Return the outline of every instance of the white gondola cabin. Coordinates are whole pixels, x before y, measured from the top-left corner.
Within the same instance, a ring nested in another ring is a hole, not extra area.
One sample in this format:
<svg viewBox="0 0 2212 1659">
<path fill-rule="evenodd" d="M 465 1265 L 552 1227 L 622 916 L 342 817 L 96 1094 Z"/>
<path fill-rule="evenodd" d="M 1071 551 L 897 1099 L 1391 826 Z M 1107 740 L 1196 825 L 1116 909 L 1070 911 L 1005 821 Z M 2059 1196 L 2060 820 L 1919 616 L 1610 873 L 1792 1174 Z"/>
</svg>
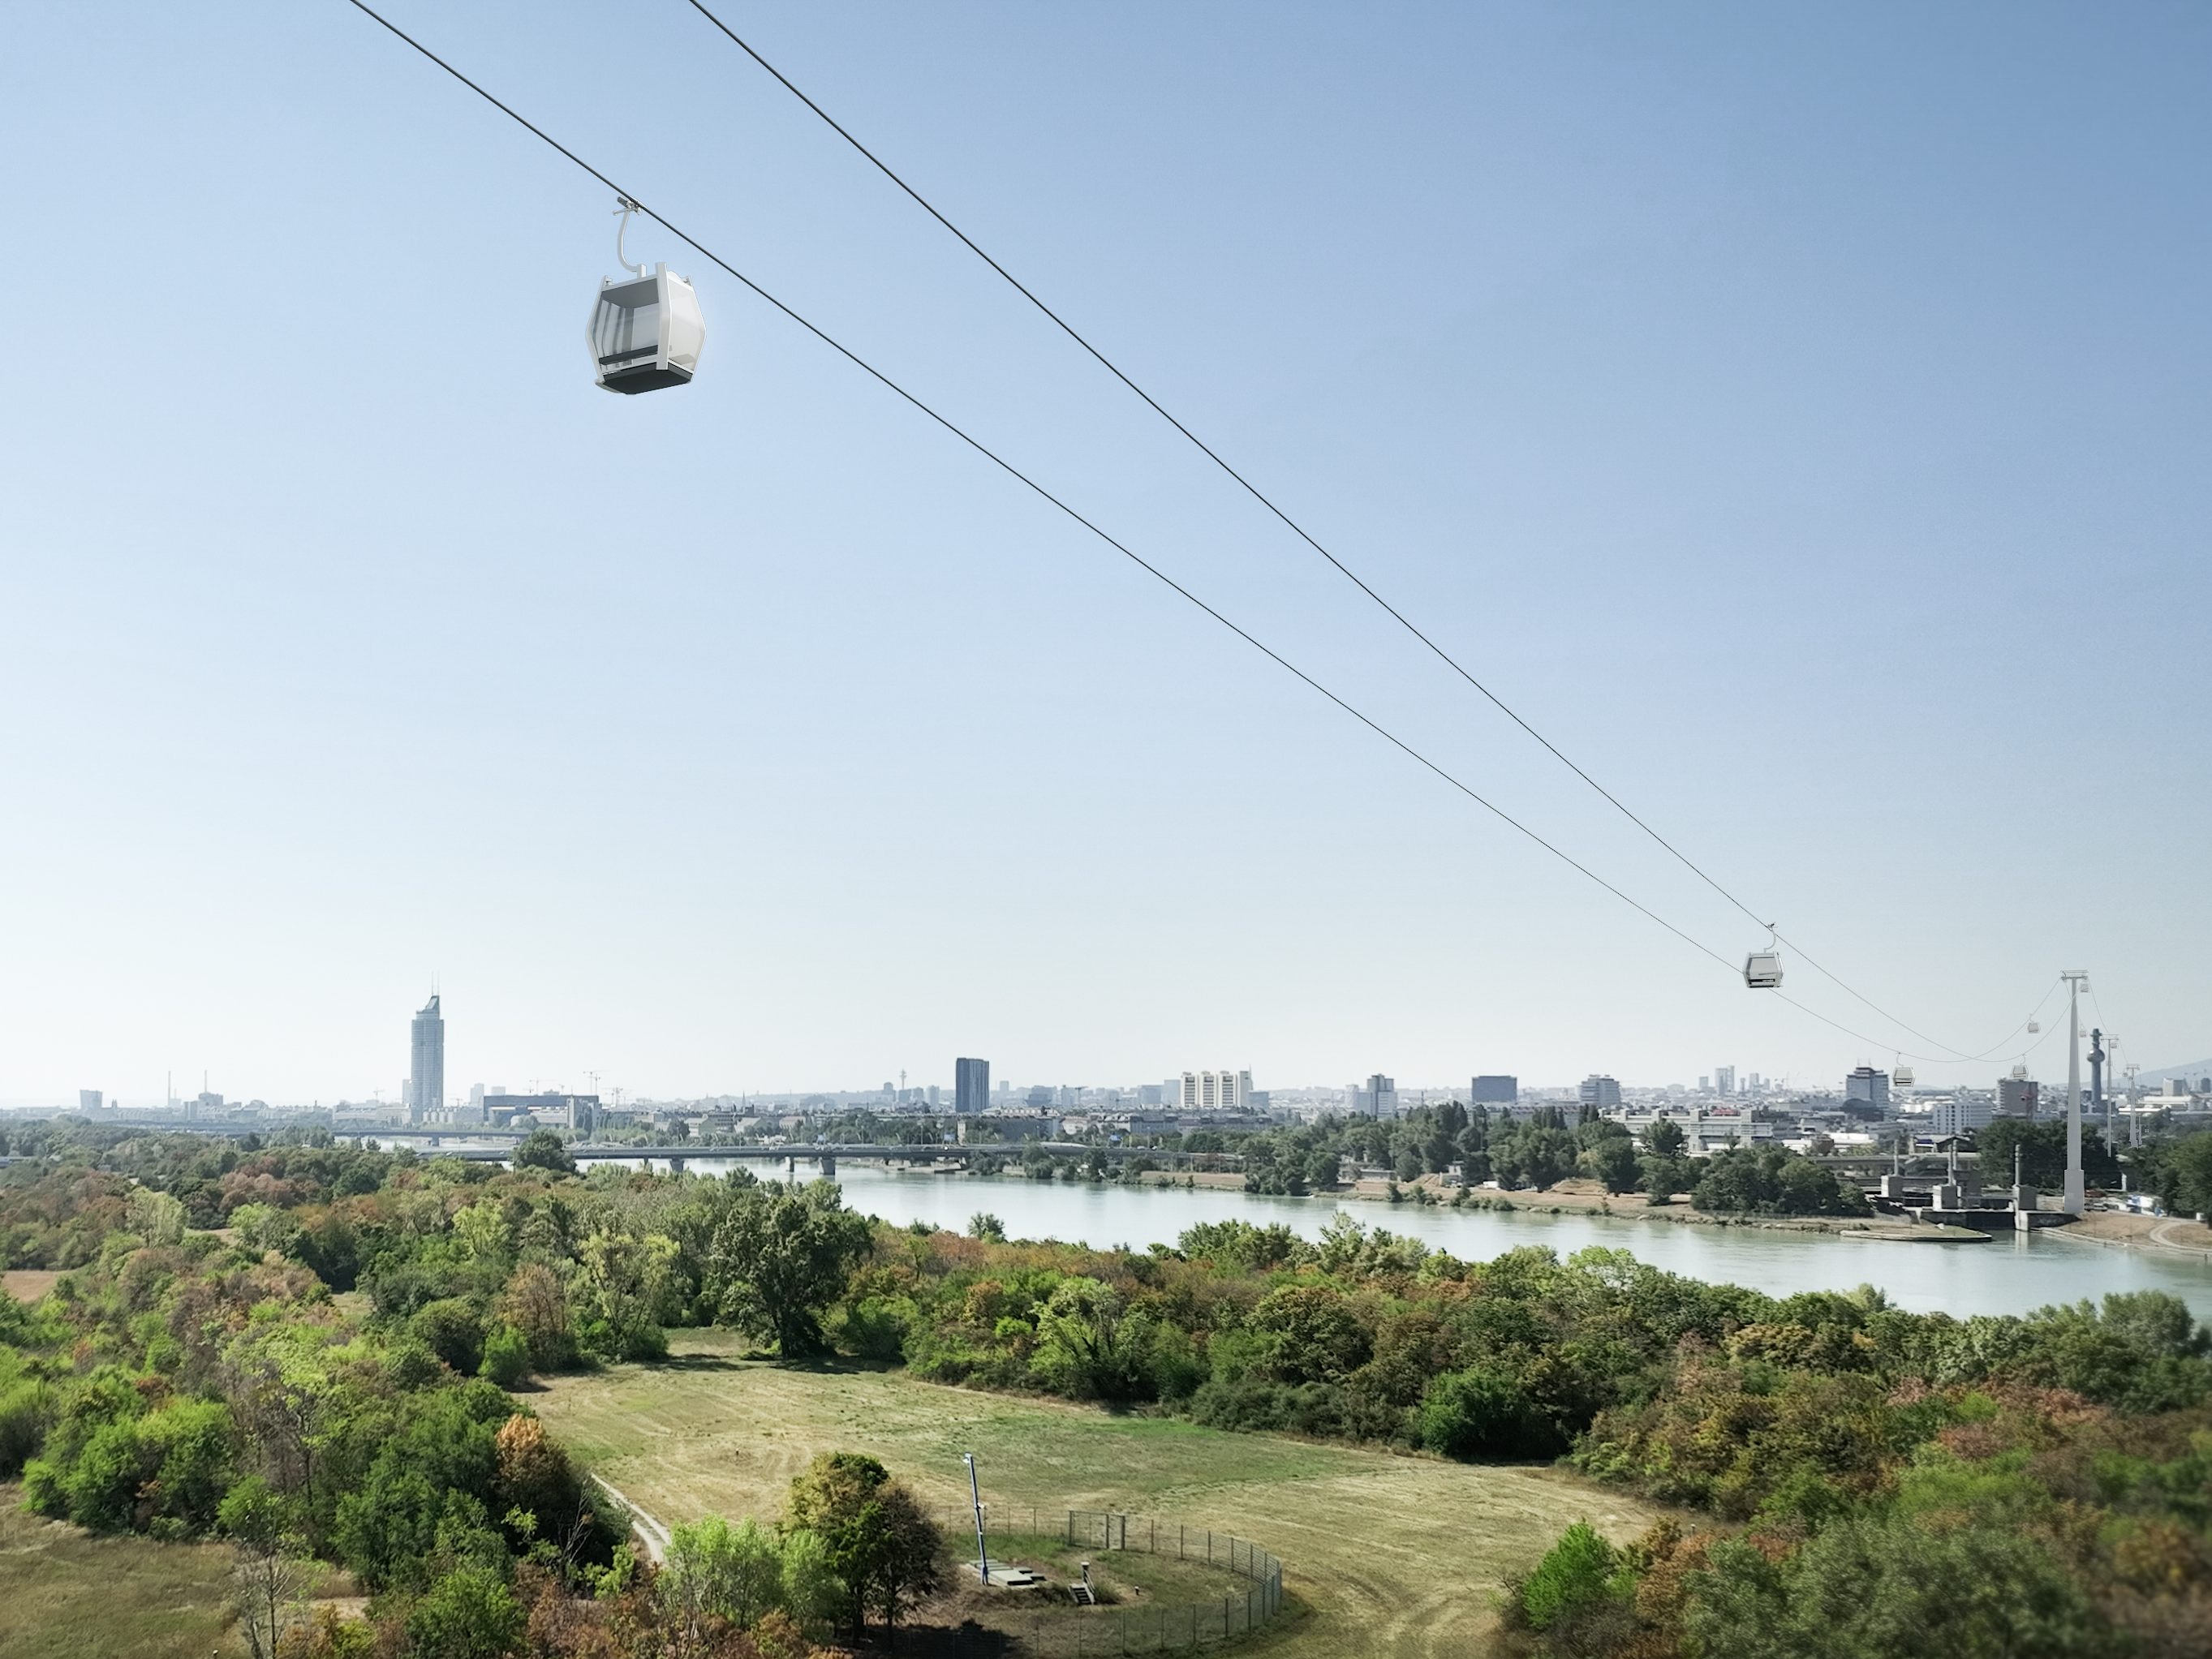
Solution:
<svg viewBox="0 0 2212 1659">
<path fill-rule="evenodd" d="M 1744 972 L 1747 985 L 1753 989 L 1779 988 L 1783 980 L 1783 969 L 1778 953 L 1773 951 L 1753 952 L 1747 958 Z"/>
<path fill-rule="evenodd" d="M 1893 1074 L 1893 1084 L 1899 1088 L 1911 1088 L 1915 1081 L 1914 1068 L 1911 1065 L 1900 1064 L 1895 1066 Z"/>
<path fill-rule="evenodd" d="M 651 272 L 603 281 L 587 331 L 599 386 L 611 392 L 631 394 L 688 384 L 694 377 L 704 337 L 703 319 L 692 285 L 659 264 Z"/>
</svg>

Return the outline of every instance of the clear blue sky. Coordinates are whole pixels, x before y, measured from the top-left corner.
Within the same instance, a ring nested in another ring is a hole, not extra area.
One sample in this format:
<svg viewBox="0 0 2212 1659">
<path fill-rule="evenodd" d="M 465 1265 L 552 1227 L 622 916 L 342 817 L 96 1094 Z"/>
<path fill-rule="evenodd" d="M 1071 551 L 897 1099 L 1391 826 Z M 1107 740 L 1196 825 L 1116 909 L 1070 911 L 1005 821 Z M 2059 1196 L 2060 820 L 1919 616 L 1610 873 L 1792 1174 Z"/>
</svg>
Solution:
<svg viewBox="0 0 2212 1659">
<path fill-rule="evenodd" d="M 696 386 L 635 400 L 592 390 L 582 326 L 613 247 L 607 194 L 337 0 L 228 6 L 14 7 L 0 21 L 0 134 L 19 166 L 0 306 L 18 332 L 0 413 L 0 1100 L 159 1094 L 163 1070 L 272 1100 L 391 1093 L 406 1065 L 406 1017 L 438 979 L 449 1008 L 448 1084 L 586 1080 L 653 1094 L 938 1080 L 967 1052 L 1021 1079 L 1115 1082 L 1227 1063 L 1277 1085 L 1356 1076 L 1689 1079 L 1718 1063 L 1813 1079 L 1909 1042 L 1800 966 L 1789 988 L 1875 1040 L 1844 1037 L 1741 984 L 1478 812 L 653 229 L 632 247 L 698 280 L 710 335 Z M 2091 968 L 2106 1018 L 2146 1066 L 2211 1051 L 2207 519 L 2212 516 L 2212 11 L 2148 4 L 1844 7 L 731 6 L 731 21 L 1607 784 L 1863 990 L 1956 1047 L 1996 1042 L 2062 966 Z M 678 0 L 605 6 L 392 1 L 394 18 L 1273 643 L 1724 955 L 1760 937 L 1411 644 Z M 1996 1063 L 1922 1075 L 1988 1083 Z"/>
</svg>

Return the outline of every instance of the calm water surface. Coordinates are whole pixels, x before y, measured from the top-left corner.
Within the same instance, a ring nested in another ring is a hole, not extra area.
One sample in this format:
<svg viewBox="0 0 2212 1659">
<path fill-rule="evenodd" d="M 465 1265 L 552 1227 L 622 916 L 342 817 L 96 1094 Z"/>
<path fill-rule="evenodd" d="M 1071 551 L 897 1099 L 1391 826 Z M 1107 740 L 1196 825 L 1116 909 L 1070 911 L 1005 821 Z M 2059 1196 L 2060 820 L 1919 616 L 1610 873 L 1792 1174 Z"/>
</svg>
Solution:
<svg viewBox="0 0 2212 1659">
<path fill-rule="evenodd" d="M 2002 1235 L 1984 1244 L 1899 1243 L 1839 1236 L 1513 1212 L 1462 1211 L 1354 1200 L 1267 1197 L 1225 1190 L 1033 1182 L 1024 1178 L 933 1175 L 848 1163 L 837 1173 L 849 1206 L 899 1225 L 918 1221 L 957 1231 L 980 1210 L 999 1216 L 1012 1237 L 1059 1240 L 1097 1248 L 1170 1244 L 1197 1222 L 1239 1218 L 1261 1224 L 1278 1221 L 1310 1239 L 1339 1212 L 1475 1261 L 1525 1245 L 1547 1245 L 1564 1256 L 1590 1245 L 1627 1249 L 1646 1263 L 1692 1278 L 1742 1285 L 1774 1295 L 1875 1285 L 1905 1309 L 1965 1315 L 2018 1312 L 2118 1291 L 2163 1289 L 2184 1298 L 2201 1319 L 2212 1320 L 2212 1264 L 2095 1246 L 2045 1235 Z M 697 1173 L 726 1173 L 727 1163 L 702 1156 L 686 1162 Z M 752 1166 L 764 1177 L 782 1172 L 772 1164 Z"/>
</svg>

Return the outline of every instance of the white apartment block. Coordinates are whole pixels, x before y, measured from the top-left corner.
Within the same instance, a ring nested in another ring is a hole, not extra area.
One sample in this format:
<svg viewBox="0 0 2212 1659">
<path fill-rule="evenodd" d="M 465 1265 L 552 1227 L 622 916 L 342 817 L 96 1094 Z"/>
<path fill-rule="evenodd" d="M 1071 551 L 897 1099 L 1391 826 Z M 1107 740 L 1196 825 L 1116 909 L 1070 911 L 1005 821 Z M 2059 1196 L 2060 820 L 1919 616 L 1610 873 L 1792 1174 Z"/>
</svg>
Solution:
<svg viewBox="0 0 2212 1659">
<path fill-rule="evenodd" d="M 1176 1101 L 1182 1110 L 1240 1110 L 1247 1109 L 1252 1091 L 1251 1074 L 1249 1070 L 1224 1070 L 1186 1071 L 1181 1074 Z"/>
</svg>

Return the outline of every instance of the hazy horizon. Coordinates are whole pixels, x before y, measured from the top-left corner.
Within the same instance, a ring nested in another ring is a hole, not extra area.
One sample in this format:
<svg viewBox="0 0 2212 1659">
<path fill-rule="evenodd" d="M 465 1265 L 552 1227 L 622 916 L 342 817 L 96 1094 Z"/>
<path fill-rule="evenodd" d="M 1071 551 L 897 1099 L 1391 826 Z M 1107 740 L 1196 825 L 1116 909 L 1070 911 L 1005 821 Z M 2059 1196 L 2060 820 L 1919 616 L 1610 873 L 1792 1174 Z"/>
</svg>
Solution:
<svg viewBox="0 0 2212 1659">
<path fill-rule="evenodd" d="M 615 252 L 608 195 L 343 4 L 31 9 L 0 24 L 0 132 L 41 166 L 0 295 L 37 329 L 0 422 L 11 518 L 0 547 L 0 1101 L 157 1098 L 164 1070 L 271 1102 L 395 1095 L 410 1014 L 436 983 L 448 997 L 447 1090 L 537 1078 L 672 1099 L 842 1076 L 949 1083 L 953 1054 L 1068 1083 L 1231 1064 L 1259 1076 L 1693 1079 L 1716 1065 L 1803 1079 L 1931 1050 L 1789 955 L 1786 988 L 1854 1036 L 1762 995 L 1527 843 L 1076 529 L 651 224 L 629 246 L 696 280 L 708 334 L 696 385 L 634 399 L 593 390 L 583 325 Z M 766 55 L 1609 789 L 1859 990 L 1942 1042 L 1976 1054 L 2020 1024 L 2063 969 L 2087 968 L 2120 1060 L 2212 1050 L 2208 513 L 2212 12 L 2024 6 L 1516 9 L 970 6 L 945 12 L 769 4 L 733 21 Z M 394 3 L 393 19 L 1244 625 L 1653 909 L 1735 961 L 1765 935 L 1653 846 L 1221 477 L 684 5 L 640 8 L 619 46 L 586 7 Z M 2017 1046 L 1919 1078 L 1989 1086 Z M 2063 1078 L 2057 998 L 2031 1065 Z M 607 67 L 649 50 L 653 96 Z"/>
</svg>

